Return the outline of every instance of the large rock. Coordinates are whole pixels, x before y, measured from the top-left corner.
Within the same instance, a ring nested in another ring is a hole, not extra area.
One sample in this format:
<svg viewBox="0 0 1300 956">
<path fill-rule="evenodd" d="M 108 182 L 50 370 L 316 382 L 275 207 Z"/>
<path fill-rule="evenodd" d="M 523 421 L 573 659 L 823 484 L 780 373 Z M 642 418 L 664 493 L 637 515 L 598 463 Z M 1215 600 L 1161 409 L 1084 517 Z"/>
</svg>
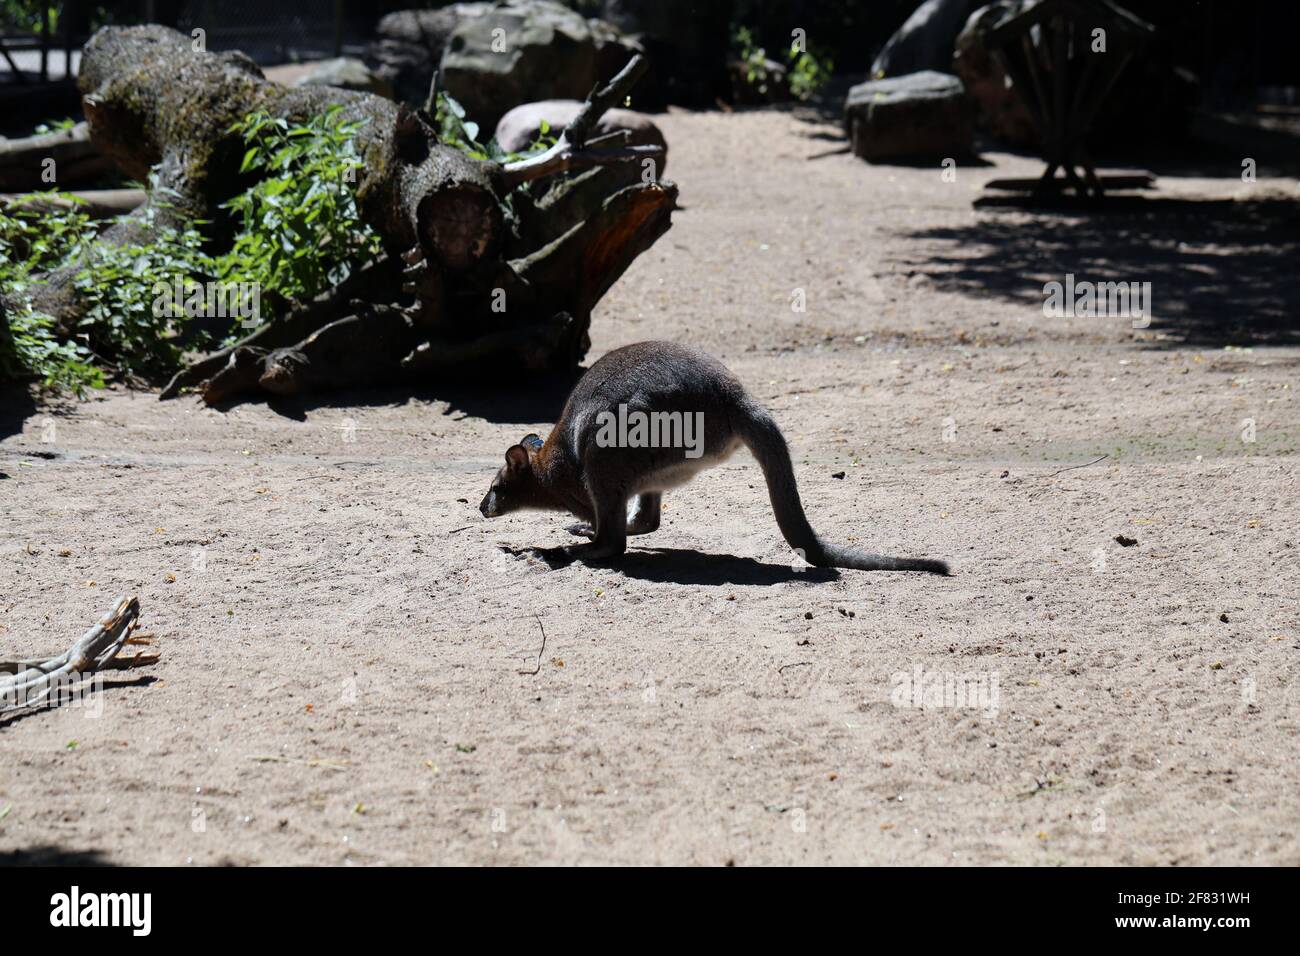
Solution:
<svg viewBox="0 0 1300 956">
<path fill-rule="evenodd" d="M 784 102 L 791 99 L 788 68 L 784 64 L 765 58 L 760 62 L 751 63 L 737 58 L 728 61 L 727 66 L 730 84 L 730 99 L 733 104 L 747 106 Z"/>
<path fill-rule="evenodd" d="M 975 3 L 971 0 L 928 0 L 920 5 L 888 41 L 872 65 L 871 76 L 876 77 L 893 77 L 929 70 L 947 72 L 951 70 L 955 41 Z"/>
<path fill-rule="evenodd" d="M 497 125 L 495 135 L 498 144 L 508 152 L 520 152 L 535 141 L 540 133 L 543 121 L 549 125 L 550 135 L 555 136 L 576 117 L 583 103 L 576 100 L 548 100 L 521 105 L 509 110 Z M 667 160 L 667 144 L 660 130 L 645 114 L 618 108 L 608 110 L 597 122 L 591 135 L 594 136 L 625 129 L 631 132 L 630 145 L 654 145 L 664 147 L 664 152 L 656 164 L 656 179 L 662 178 Z"/>
<path fill-rule="evenodd" d="M 845 106 L 845 125 L 854 154 L 873 162 L 901 159 L 937 161 L 971 154 L 973 138 L 973 107 L 959 78 L 929 70 L 905 76 L 867 82 L 851 88 Z"/>
<path fill-rule="evenodd" d="M 373 93 L 389 99 L 394 99 L 394 90 L 391 84 L 371 70 L 364 62 L 353 58 L 344 57 L 317 62 L 311 65 L 310 69 L 298 78 L 295 84 L 299 86 L 316 85 L 329 86 L 365 93 Z"/>
<path fill-rule="evenodd" d="M 1032 146 L 1038 144 L 1038 136 L 1030 114 L 997 58 L 993 56 L 988 44 L 988 34 L 1002 21 L 1023 12 L 1034 0 L 1000 0 L 977 10 L 971 15 L 956 41 L 953 66 L 975 104 L 978 120 L 982 128 L 1004 143 L 1020 147 Z"/>
<path fill-rule="evenodd" d="M 374 38 L 368 48 L 367 61 L 377 76 L 391 84 L 399 100 L 412 105 L 420 105 L 425 101 L 431 81 L 451 34 L 463 17 L 480 14 L 490 7 L 489 3 L 458 3 L 432 10 L 403 10 L 385 15 L 376 26 Z"/>
<path fill-rule="evenodd" d="M 469 118 L 490 129 L 512 107 L 541 99 L 584 99 L 598 82 L 610 79 L 638 49 L 605 21 L 586 19 L 553 0 L 507 0 L 503 3 L 475 5 L 473 11 L 465 7 L 449 38 L 441 61 L 440 86 L 465 106 Z"/>
</svg>

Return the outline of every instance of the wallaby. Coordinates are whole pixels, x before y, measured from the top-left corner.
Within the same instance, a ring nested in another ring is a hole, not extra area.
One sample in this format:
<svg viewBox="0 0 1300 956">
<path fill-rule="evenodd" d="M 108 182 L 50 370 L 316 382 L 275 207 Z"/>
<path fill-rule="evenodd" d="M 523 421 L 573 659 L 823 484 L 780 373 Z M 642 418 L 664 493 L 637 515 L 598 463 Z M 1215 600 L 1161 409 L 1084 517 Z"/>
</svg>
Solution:
<svg viewBox="0 0 1300 956">
<path fill-rule="evenodd" d="M 573 557 L 586 561 L 604 561 L 624 554 L 627 536 L 651 533 L 659 527 L 662 491 L 687 483 L 697 472 L 726 460 L 742 443 L 748 447 L 763 469 L 776 521 L 786 541 L 816 567 L 950 573 L 943 561 L 882 556 L 827 543 L 809 525 L 801 503 L 786 441 L 772 417 L 719 361 L 699 350 L 673 343 L 654 341 L 626 346 L 606 354 L 580 378 L 546 441 L 533 434 L 507 449 L 504 461 L 479 509 L 488 519 L 525 509 L 567 511 L 590 523 L 570 529 L 593 538 L 592 543 L 568 550 Z"/>
</svg>

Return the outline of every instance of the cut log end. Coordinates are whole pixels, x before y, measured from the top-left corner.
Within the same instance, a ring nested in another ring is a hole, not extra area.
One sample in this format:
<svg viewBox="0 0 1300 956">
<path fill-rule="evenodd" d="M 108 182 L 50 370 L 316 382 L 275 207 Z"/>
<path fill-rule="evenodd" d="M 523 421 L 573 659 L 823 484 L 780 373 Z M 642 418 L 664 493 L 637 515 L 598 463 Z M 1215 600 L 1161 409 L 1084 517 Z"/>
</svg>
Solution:
<svg viewBox="0 0 1300 956">
<path fill-rule="evenodd" d="M 427 196 L 420 202 L 417 213 L 421 246 L 427 257 L 434 259 L 453 271 L 463 271 L 497 252 L 503 229 L 503 216 L 496 198 L 486 190 L 470 187 L 448 188 Z"/>
</svg>

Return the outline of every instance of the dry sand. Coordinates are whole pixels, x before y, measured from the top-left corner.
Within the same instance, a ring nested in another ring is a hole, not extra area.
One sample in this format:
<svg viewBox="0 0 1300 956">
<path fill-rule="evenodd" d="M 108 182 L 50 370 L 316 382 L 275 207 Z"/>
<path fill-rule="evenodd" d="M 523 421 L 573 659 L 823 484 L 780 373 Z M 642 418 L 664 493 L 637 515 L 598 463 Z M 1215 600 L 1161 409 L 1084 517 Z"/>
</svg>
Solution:
<svg viewBox="0 0 1300 956">
<path fill-rule="evenodd" d="M 509 380 L 409 400 L 396 393 L 352 394 L 303 405 L 296 418 L 253 403 L 225 412 L 123 392 L 34 408 L 0 443 L 0 658 L 62 649 L 121 594 L 138 593 L 161 662 L 112 677 L 93 708 L 64 708 L 0 722 L 0 860 L 94 859 L 131 864 L 733 863 L 1300 864 L 1299 630 L 1297 343 L 1241 350 L 1295 306 L 1293 215 L 1267 204 L 1263 228 L 1228 204 L 1081 220 L 971 207 L 986 179 L 1038 173 L 1038 161 L 995 153 L 946 184 L 934 168 L 870 167 L 835 150 L 837 130 L 785 111 L 662 116 L 683 206 L 671 231 L 615 286 L 594 317 L 592 357 L 652 337 L 691 341 L 719 355 L 773 411 L 791 442 L 809 516 L 827 536 L 882 551 L 952 558 L 955 577 L 800 569 L 776 530 L 757 467 L 745 454 L 666 497 L 663 529 L 634 543 L 621 569 L 551 568 L 524 549 L 569 543 L 565 516 L 528 513 L 486 522 L 476 509 L 506 445 L 552 421 L 554 401 L 505 395 Z M 1136 333 L 1125 319 L 1045 319 L 1041 284 L 1071 271 L 1083 278 L 1152 280 L 1157 323 Z M 982 707 L 897 705 L 898 676 L 918 669 L 984 693 Z M 1203 200 L 1247 195 L 1228 166 L 1219 180 L 1167 176 L 1161 195 Z M 1282 181 L 1262 180 L 1249 195 L 1282 195 Z M 791 310 L 794 289 L 806 290 L 807 313 Z"/>
</svg>

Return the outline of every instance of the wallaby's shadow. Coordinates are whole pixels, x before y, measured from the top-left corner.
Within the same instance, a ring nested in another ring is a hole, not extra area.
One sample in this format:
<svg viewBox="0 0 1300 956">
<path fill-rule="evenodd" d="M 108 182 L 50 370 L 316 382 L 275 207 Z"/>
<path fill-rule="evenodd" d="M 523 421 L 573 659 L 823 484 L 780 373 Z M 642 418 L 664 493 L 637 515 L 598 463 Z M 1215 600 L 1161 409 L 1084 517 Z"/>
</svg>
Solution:
<svg viewBox="0 0 1300 956">
<path fill-rule="evenodd" d="M 621 557 L 614 561 L 597 563 L 593 566 L 618 570 L 628 577 L 655 582 L 710 586 L 733 585 L 769 585 L 794 581 L 827 582 L 836 580 L 841 576 L 836 569 L 794 568 L 792 560 L 790 565 L 765 563 L 755 559 L 728 554 L 716 554 L 676 548 L 652 548 L 633 546 Z M 554 570 L 580 562 L 561 548 L 528 547 L 521 549 L 502 549 L 516 555 L 527 553 L 538 557 Z"/>
</svg>

